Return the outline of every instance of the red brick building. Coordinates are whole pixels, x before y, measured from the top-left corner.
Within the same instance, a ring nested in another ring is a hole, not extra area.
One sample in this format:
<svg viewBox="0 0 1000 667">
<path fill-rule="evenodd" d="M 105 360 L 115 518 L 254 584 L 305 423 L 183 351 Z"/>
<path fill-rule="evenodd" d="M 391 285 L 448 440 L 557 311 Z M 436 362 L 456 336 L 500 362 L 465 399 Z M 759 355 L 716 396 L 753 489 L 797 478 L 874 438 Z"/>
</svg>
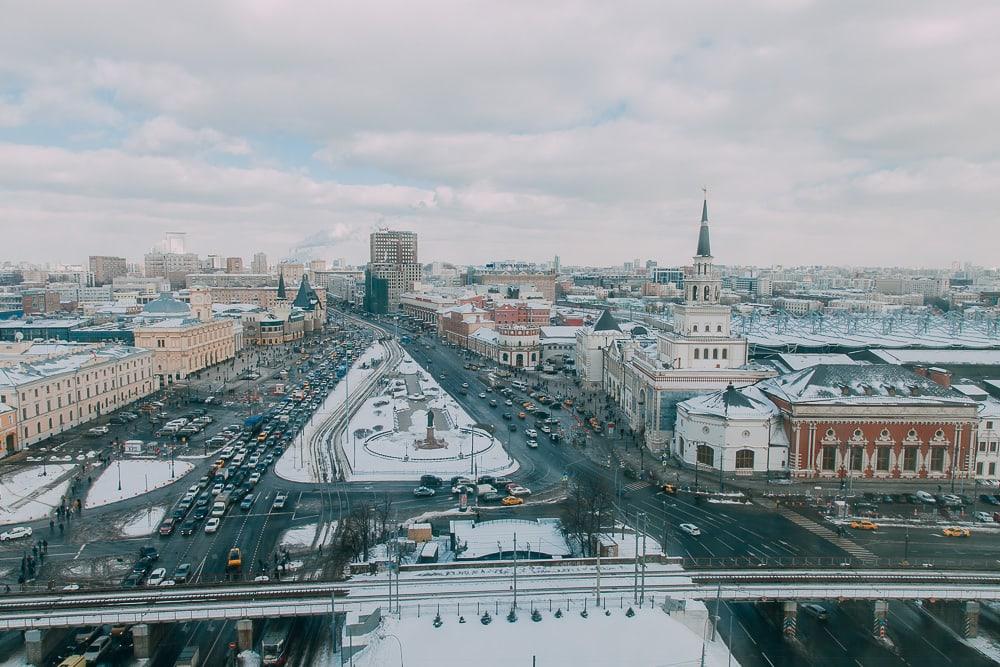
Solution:
<svg viewBox="0 0 1000 667">
<path fill-rule="evenodd" d="M 488 312 L 471 304 L 467 304 L 441 310 L 439 316 L 439 334 L 449 342 L 465 347 L 469 346 L 469 337 L 478 330 L 482 328 L 494 328 L 495 324 L 489 317 Z"/>
<path fill-rule="evenodd" d="M 492 319 L 499 325 L 518 324 L 528 324 L 540 326 L 547 326 L 550 322 L 550 307 L 548 303 L 544 303 L 528 301 L 502 303 L 493 308 L 491 315 Z"/>
<path fill-rule="evenodd" d="M 948 372 L 936 370 L 915 372 L 896 365 L 853 365 L 823 364 L 763 381 L 756 386 L 780 409 L 789 446 L 788 466 L 792 475 L 799 477 L 841 477 L 946 479 L 972 477 L 974 469 L 974 447 L 977 437 L 977 404 L 950 387 Z"/>
</svg>

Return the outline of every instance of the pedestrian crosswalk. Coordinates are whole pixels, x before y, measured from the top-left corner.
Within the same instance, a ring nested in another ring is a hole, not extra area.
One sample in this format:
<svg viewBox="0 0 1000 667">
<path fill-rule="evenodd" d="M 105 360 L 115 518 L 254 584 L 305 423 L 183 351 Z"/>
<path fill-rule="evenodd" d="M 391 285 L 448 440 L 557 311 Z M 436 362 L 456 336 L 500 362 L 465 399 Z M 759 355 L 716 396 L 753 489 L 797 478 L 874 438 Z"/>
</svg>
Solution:
<svg viewBox="0 0 1000 667">
<path fill-rule="evenodd" d="M 848 538 L 840 536 L 834 531 L 798 513 L 780 506 L 777 511 L 782 516 L 812 533 L 829 541 L 855 557 L 861 559 L 878 559 L 875 554 Z"/>
<path fill-rule="evenodd" d="M 634 491 L 646 488 L 649 486 L 648 482 L 642 481 L 636 481 L 624 485 L 624 488 L 629 491 Z"/>
</svg>

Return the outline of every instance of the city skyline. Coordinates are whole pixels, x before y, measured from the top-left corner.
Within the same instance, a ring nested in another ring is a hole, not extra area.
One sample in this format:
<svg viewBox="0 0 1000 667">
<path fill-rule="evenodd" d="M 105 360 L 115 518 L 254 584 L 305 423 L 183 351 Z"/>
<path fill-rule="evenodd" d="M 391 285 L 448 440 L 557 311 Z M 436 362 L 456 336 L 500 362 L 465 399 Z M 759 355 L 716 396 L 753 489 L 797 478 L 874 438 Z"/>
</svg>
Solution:
<svg viewBox="0 0 1000 667">
<path fill-rule="evenodd" d="M 947 267 L 954 260 L 993 265 L 989 240 L 997 203 L 996 140 L 988 129 L 996 99 L 989 32 L 998 10 L 985 2 L 967 6 L 959 17 L 945 8 L 909 5 L 904 15 L 874 7 L 826 7 L 800 2 L 773 2 L 738 8 L 719 4 L 683 9 L 651 3 L 611 15 L 602 5 L 505 8 L 440 7 L 437 14 L 402 4 L 387 10 L 308 6 L 293 14 L 263 3 L 216 6 L 195 16 L 180 8 L 161 9 L 154 18 L 162 30 L 134 39 L 154 17 L 133 3 L 71 8 L 40 3 L 19 10 L 1 27 L 0 106 L 0 219 L 9 232 L 28 227 L 12 260 L 80 262 L 93 253 L 138 257 L 167 230 L 187 229 L 202 254 L 344 257 L 362 262 L 369 232 L 383 226 L 420 233 L 425 258 L 474 263 L 509 256 L 544 262 L 559 253 L 565 264 L 604 265 L 625 261 L 641 238 L 646 256 L 687 258 L 690 226 L 696 223 L 701 190 L 707 184 L 717 244 L 727 258 L 745 264 L 827 264 Z"/>
</svg>

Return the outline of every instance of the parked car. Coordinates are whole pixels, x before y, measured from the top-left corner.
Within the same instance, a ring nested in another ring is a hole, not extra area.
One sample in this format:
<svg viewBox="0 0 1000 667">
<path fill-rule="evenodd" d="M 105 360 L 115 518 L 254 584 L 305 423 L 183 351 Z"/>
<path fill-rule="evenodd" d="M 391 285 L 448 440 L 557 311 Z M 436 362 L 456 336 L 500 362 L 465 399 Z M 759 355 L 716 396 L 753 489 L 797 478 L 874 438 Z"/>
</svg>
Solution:
<svg viewBox="0 0 1000 667">
<path fill-rule="evenodd" d="M 993 517 L 990 513 L 981 511 L 977 511 L 974 515 L 976 521 L 987 523 L 993 523 Z"/>
<path fill-rule="evenodd" d="M 512 485 L 507 488 L 508 494 L 512 496 L 528 496 L 532 493 L 530 489 L 522 486 L 516 485 Z"/>
</svg>

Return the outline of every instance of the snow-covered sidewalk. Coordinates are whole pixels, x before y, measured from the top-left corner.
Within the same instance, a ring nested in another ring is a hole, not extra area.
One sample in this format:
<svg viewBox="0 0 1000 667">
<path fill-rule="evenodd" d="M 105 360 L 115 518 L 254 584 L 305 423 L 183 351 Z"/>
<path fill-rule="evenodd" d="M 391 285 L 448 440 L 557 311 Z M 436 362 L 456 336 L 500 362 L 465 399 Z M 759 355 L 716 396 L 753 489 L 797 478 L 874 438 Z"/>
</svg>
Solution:
<svg viewBox="0 0 1000 667">
<path fill-rule="evenodd" d="M 0 477 L 0 525 L 33 521 L 50 515 L 57 506 L 69 487 L 72 470 L 77 466 L 70 464 L 62 465 L 30 466 Z"/>
<path fill-rule="evenodd" d="M 178 481 L 194 468 L 193 464 L 183 461 L 175 460 L 172 464 L 170 461 L 153 459 L 128 459 L 111 462 L 108 466 L 94 482 L 86 498 L 85 506 L 89 508 L 101 506 L 135 497 Z"/>
</svg>

